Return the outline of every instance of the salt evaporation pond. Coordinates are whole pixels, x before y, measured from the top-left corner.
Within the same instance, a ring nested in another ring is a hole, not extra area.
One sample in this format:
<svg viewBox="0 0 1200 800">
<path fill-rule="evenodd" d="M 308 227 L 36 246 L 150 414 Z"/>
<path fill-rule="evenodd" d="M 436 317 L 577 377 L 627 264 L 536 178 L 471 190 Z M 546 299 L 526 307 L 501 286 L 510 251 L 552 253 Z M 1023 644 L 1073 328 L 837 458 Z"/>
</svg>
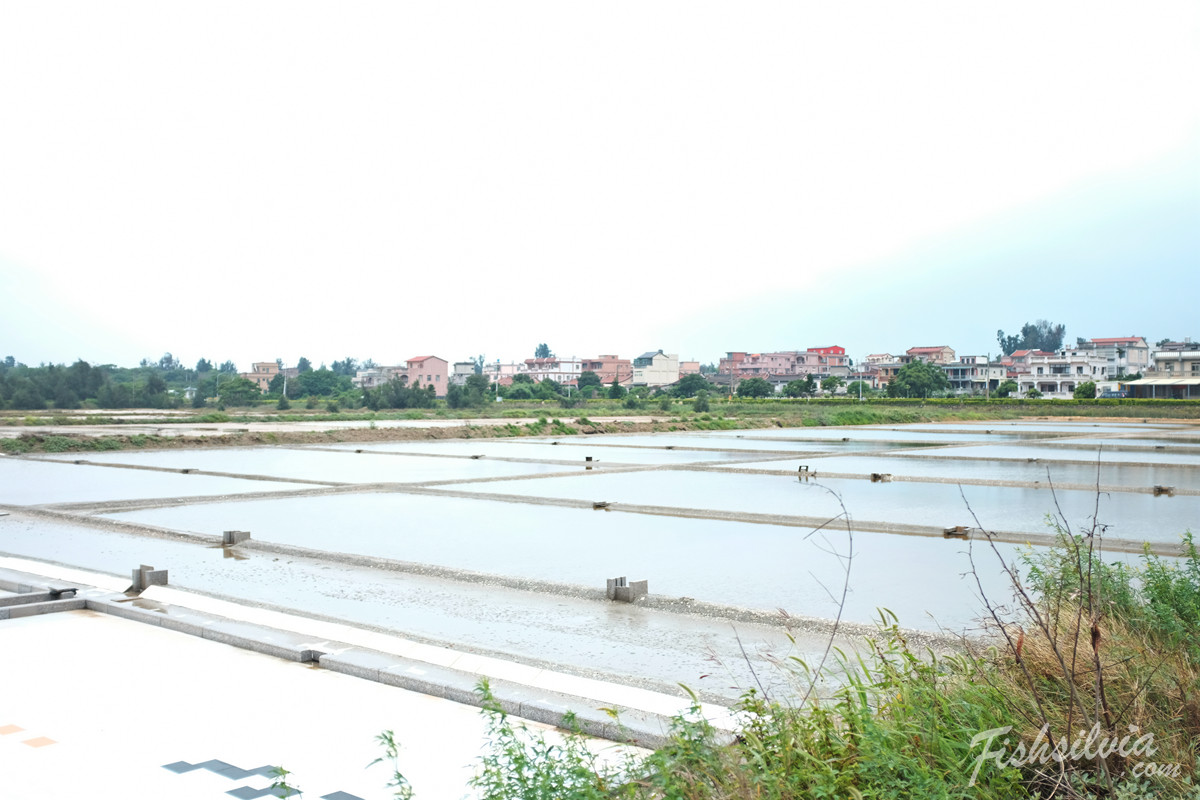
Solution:
<svg viewBox="0 0 1200 800">
<path fill-rule="evenodd" d="M 369 443 L 349 445 L 318 445 L 310 449 L 335 450 L 361 450 L 372 453 L 452 455 L 462 457 L 481 455 L 491 458 L 513 458 L 539 460 L 576 461 L 583 464 L 589 455 L 596 461 L 629 464 L 679 464 L 746 459 L 745 453 L 722 451 L 671 450 L 663 448 L 614 448 L 575 437 L 566 440 L 521 439 L 513 441 L 501 439 L 486 439 L 392 443 Z"/>
<path fill-rule="evenodd" d="M 1200 465 L 1200 454 L 1171 452 L 1166 450 L 1115 450 L 1102 448 L 1098 446 L 1092 448 L 1082 447 L 1078 448 L 1043 446 L 998 444 L 990 446 L 967 445 L 950 448 L 929 449 L 921 452 L 956 458 L 1023 459 L 1082 462 L 1122 462 Z"/>
<path fill-rule="evenodd" d="M 569 477 L 490 482 L 471 487 L 472 492 L 556 498 L 718 511 L 830 518 L 842 513 L 836 494 L 856 521 L 948 527 L 954 525 L 974 526 L 971 509 L 985 528 L 1004 532 L 1047 533 L 1046 515 L 1056 513 L 1056 498 L 1049 489 L 988 486 L 958 486 L 944 484 L 900 482 L 880 483 L 852 479 L 802 480 L 792 477 L 714 472 L 660 470 L 650 478 L 644 473 L 593 474 Z M 1155 497 L 1149 494 L 1124 493 L 1099 497 L 1100 522 L 1108 526 L 1108 537 L 1141 541 L 1174 542 L 1200 519 L 1200 496 Z M 1063 490 L 1056 492 L 1058 505 L 1074 528 L 1088 527 L 1098 501 L 1094 492 Z"/>
<path fill-rule="evenodd" d="M 378 454 L 268 447 L 213 450 L 165 450 L 134 452 L 127 451 L 88 455 L 87 460 L 106 463 L 171 468 L 194 468 L 208 471 L 334 483 L 415 482 L 508 476 L 565 471 L 571 468 L 565 466 L 480 460 L 427 457 L 399 458 Z"/>
<path fill-rule="evenodd" d="M 713 520 L 699 520 L 541 506 L 517 506 L 493 501 L 375 493 L 365 495 L 316 497 L 198 505 L 109 514 L 112 518 L 216 536 L 228 528 L 251 530 L 255 540 L 508 576 L 602 588 L 607 577 L 649 578 L 655 595 L 691 597 L 719 604 L 813 616 L 833 616 L 837 609 L 824 587 L 840 587 L 843 575 L 840 559 L 827 550 L 845 554 L 849 543 L 843 527 L 810 536 L 811 529 Z M 968 626 L 978 613 L 974 579 L 962 577 L 970 565 L 962 541 L 859 532 L 856 536 L 847 618 L 869 624 L 879 606 L 886 606 L 900 615 L 907 626 L 930 627 L 929 610 L 942 625 Z M 1006 585 L 993 553 L 979 548 L 976 554 L 988 593 L 1006 598 Z M 904 561 L 907 584 L 922 586 L 921 592 L 896 591 L 895 564 Z M 1016 559 L 1018 547 L 999 545 L 1005 558 Z"/>
<path fill-rule="evenodd" d="M 305 485 L 274 481 L 244 480 L 219 476 L 191 475 L 129 470 L 0 456 L 0 504 L 24 505 L 91 502 L 187 496 L 207 496 L 307 489 Z"/>
<path fill-rule="evenodd" d="M 1200 466 L 1183 466 L 1171 464 L 1141 465 L 1103 462 L 1098 473 L 1096 465 L 1084 463 L 1057 463 L 1049 461 L 1003 460 L 960 460 L 949 458 L 874 455 L 870 456 L 840 456 L 774 459 L 766 461 L 736 464 L 736 469 L 796 473 L 802 463 L 818 474 L 833 473 L 868 476 L 873 473 L 944 479 L 949 482 L 961 480 L 977 480 L 1055 483 L 1096 484 L 1098 477 L 1100 485 L 1137 489 L 1146 489 L 1155 485 L 1194 486 L 1200 483 Z"/>
</svg>

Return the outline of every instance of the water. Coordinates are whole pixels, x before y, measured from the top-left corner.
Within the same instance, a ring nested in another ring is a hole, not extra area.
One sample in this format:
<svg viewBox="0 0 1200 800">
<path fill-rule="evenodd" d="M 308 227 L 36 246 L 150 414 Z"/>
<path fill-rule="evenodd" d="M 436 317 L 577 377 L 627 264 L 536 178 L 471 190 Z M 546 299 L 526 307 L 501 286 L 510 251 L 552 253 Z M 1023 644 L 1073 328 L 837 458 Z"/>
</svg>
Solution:
<svg viewBox="0 0 1200 800">
<path fill-rule="evenodd" d="M 89 460 L 107 463 L 177 468 L 191 468 L 247 475 L 260 475 L 287 479 L 341 483 L 416 482 L 559 472 L 570 468 L 562 466 L 481 460 L 410 457 L 401 458 L 378 454 L 266 447 L 213 450 L 166 450 L 135 452 L 117 452 L 89 455 Z"/>
<path fill-rule="evenodd" d="M 1004 532 L 1047 533 L 1046 516 L 1056 511 L 1056 498 L 1048 489 L 978 486 L 957 487 L 953 485 L 903 482 L 881 483 L 850 479 L 822 479 L 806 482 L 784 476 L 662 470 L 650 477 L 645 473 L 592 474 L 587 476 L 492 482 L 471 487 L 476 492 L 720 511 L 825 518 L 834 518 L 843 512 L 838 496 L 854 519 L 860 522 L 895 523 L 941 527 L 960 525 L 975 526 L 968 503 L 984 527 Z M 1100 522 L 1109 526 L 1108 536 L 1139 541 L 1172 542 L 1200 520 L 1200 496 L 1154 497 L 1148 494 L 1123 494 L 1099 498 Z M 1088 527 L 1098 500 L 1092 491 L 1059 490 L 1057 500 L 1072 527 Z"/>
<path fill-rule="evenodd" d="M 231 526 L 252 531 L 256 540 L 582 586 L 601 589 L 608 577 L 648 578 L 655 595 L 692 597 L 723 604 L 766 610 L 783 608 L 795 615 L 832 616 L 838 607 L 826 590 L 840 592 L 842 561 L 828 550 L 848 554 L 850 545 L 843 528 L 811 536 L 808 529 L 715 520 L 698 520 L 539 506 L 522 507 L 517 514 L 509 503 L 394 494 L 373 494 L 203 505 L 112 514 L 113 518 L 214 535 Z M 851 595 L 847 607 L 848 619 L 871 623 L 879 606 L 890 607 L 915 627 L 929 627 L 928 607 L 943 624 L 966 625 L 974 618 L 973 583 L 960 577 L 969 567 L 963 541 L 860 533 L 855 540 Z M 919 593 L 895 591 L 894 570 L 898 559 L 913 565 L 905 579 L 925 588 Z M 986 568 L 985 587 L 1000 593 L 1004 583 L 991 555 L 981 561 Z M 1003 545 L 1005 557 L 1014 558 L 1018 548 Z M 339 520 L 335 531 L 325 521 Z"/>
<path fill-rule="evenodd" d="M 871 456 L 838 456 L 775 460 L 738 464 L 736 468 L 795 473 L 802 462 L 819 473 L 836 473 L 868 476 L 873 473 L 887 473 L 897 476 L 941 478 L 953 482 L 957 480 L 975 480 L 1041 482 L 1051 480 L 1057 485 L 1068 483 L 1083 484 L 1100 484 L 1108 486 L 1142 489 L 1156 485 L 1195 486 L 1200 483 L 1200 467 L 1165 464 L 1144 466 L 1104 462 L 1097 473 L 1095 464 L 1075 463 L 1031 462 L 1020 460 L 958 460 L 951 458 L 921 458 L 875 455 Z"/>
<path fill-rule="evenodd" d="M 461 440 L 321 446 L 321 449 L 337 449 L 342 450 L 360 448 L 367 452 L 376 453 L 427 454 L 433 453 L 466 456 L 481 454 L 493 458 L 509 458 L 577 461 L 582 464 L 589 455 L 596 461 L 629 464 L 677 464 L 744 459 L 746 455 L 737 452 L 676 450 L 625 447 L 619 449 L 607 445 L 606 438 L 598 441 L 580 437 L 561 440 L 546 439 L 494 440 Z"/>
<path fill-rule="evenodd" d="M 1200 465 L 1200 454 L 1152 450 L 1117 451 L 1107 449 L 1082 447 L 1078 448 L 1026 445 L 1010 445 L 999 444 L 990 446 L 977 446 L 971 445 L 927 450 L 923 453 L 944 455 L 953 458 L 1028 459 L 1037 459 L 1041 461 L 1068 461 L 1096 463 L 1098 459 L 1103 462 L 1125 462 L 1158 463 L 1169 465 Z"/>
<path fill-rule="evenodd" d="M 0 504 L 28 505 L 60 503 L 73 503 L 185 496 L 205 496 L 308 489 L 305 485 L 274 481 L 243 480 L 217 476 L 175 474 L 140 470 L 135 471 L 57 462 L 0 457 Z"/>
</svg>

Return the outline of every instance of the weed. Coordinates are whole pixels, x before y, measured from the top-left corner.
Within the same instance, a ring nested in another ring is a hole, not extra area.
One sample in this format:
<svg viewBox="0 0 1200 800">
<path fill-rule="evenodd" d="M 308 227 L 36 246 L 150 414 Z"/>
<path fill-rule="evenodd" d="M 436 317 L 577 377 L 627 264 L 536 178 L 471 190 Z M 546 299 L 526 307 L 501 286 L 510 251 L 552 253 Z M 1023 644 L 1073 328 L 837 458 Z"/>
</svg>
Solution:
<svg viewBox="0 0 1200 800">
<path fill-rule="evenodd" d="M 383 748 L 385 754 L 371 762 L 368 767 L 381 763 L 390 763 L 392 770 L 392 776 L 387 785 L 388 788 L 393 790 L 393 797 L 397 800 L 411 800 L 414 792 L 408 779 L 399 771 L 399 752 L 400 746 L 396 741 L 393 731 L 387 729 L 376 736 L 376 740 Z"/>
</svg>

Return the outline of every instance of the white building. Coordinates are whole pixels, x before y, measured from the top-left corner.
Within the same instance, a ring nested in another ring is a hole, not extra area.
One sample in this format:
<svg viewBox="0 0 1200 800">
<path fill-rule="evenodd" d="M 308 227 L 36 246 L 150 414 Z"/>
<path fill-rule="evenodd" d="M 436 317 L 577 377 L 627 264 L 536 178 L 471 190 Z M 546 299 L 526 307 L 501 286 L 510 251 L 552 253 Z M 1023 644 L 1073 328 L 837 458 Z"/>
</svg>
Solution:
<svg viewBox="0 0 1200 800">
<path fill-rule="evenodd" d="M 664 354 L 661 349 L 657 351 L 644 353 L 633 361 L 633 374 L 632 385 L 637 386 L 648 386 L 653 387 L 674 384 L 679 380 L 679 358 L 677 354 Z"/>
<path fill-rule="evenodd" d="M 1083 382 L 1098 382 L 1110 379 L 1108 372 L 1108 359 L 1088 349 L 1066 349 L 1050 354 L 1035 351 L 1028 354 L 1027 363 L 1028 371 L 1017 376 L 1019 391 L 1023 395 L 1031 389 L 1037 389 L 1044 397 L 1071 398 L 1076 387 Z"/>
<path fill-rule="evenodd" d="M 512 377 L 521 372 L 522 365 L 514 362 L 508 363 L 502 363 L 498 360 L 490 363 L 485 363 L 483 367 L 483 374 L 488 377 L 491 383 L 500 383 L 507 385 L 511 383 Z"/>
<path fill-rule="evenodd" d="M 1093 352 L 1096 356 L 1105 358 L 1108 366 L 1108 374 L 1113 377 L 1124 374 L 1146 373 L 1151 367 L 1151 348 L 1143 337 L 1132 336 L 1128 337 L 1094 338 L 1080 344 L 1074 350 L 1087 350 Z"/>
<path fill-rule="evenodd" d="M 997 389 L 1007 376 L 1007 368 L 999 362 L 988 362 L 987 356 L 961 356 L 955 361 L 941 365 L 947 376 L 951 390 L 958 393 L 977 394 L 984 394 Z"/>
<path fill-rule="evenodd" d="M 468 362 L 455 362 L 452 366 L 452 370 L 450 376 L 450 381 L 452 385 L 464 386 L 468 377 L 475 374 L 475 362 L 470 361 Z"/>
<path fill-rule="evenodd" d="M 386 384 L 393 378 L 407 379 L 407 366 L 382 366 L 365 370 L 358 370 L 351 380 L 354 385 L 362 389 L 369 389 Z"/>
<path fill-rule="evenodd" d="M 583 368 L 583 360 L 578 358 L 562 358 L 555 356 L 544 358 L 526 359 L 520 372 L 527 375 L 536 382 L 549 379 L 564 385 L 576 385 Z"/>
</svg>

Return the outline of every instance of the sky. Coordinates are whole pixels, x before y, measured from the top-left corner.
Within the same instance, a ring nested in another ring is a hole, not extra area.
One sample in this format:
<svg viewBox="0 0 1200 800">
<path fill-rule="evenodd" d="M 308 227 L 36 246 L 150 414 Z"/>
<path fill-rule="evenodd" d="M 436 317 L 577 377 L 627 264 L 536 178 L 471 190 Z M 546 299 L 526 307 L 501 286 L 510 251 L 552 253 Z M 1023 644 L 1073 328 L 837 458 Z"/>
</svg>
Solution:
<svg viewBox="0 0 1200 800">
<path fill-rule="evenodd" d="M 0 4 L 0 352 L 27 363 L 87 361 L 127 365 L 171 351 L 179 360 L 325 362 L 351 357 L 392 364 L 417 355 L 521 361 L 543 341 L 562 357 L 664 351 L 708 363 L 730 349 L 758 352 L 840 344 L 854 357 L 946 343 L 965 355 L 996 351 L 996 333 L 1042 317 L 1066 325 L 1068 338 L 1137 335 L 1152 340 L 1200 335 L 1200 4 L 1193 2 L 638 2 L 252 3 L 73 2 Z"/>
</svg>

